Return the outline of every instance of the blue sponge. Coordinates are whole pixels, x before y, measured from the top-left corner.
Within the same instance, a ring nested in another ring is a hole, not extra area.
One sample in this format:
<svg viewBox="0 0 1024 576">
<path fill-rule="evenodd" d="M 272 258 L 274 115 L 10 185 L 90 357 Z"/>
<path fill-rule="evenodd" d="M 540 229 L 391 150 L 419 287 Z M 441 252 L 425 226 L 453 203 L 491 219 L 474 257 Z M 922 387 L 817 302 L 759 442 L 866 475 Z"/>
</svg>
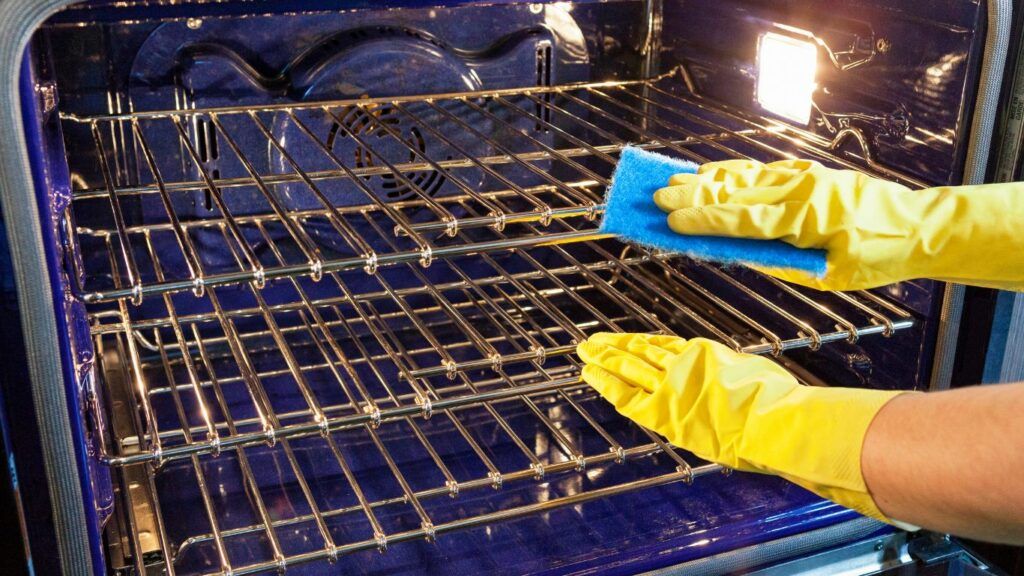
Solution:
<svg viewBox="0 0 1024 576">
<path fill-rule="evenodd" d="M 780 241 L 680 235 L 668 228 L 666 215 L 655 204 L 652 198 L 655 191 L 667 185 L 671 176 L 680 173 L 695 173 L 698 168 L 696 164 L 633 147 L 624 147 L 605 199 L 605 211 L 600 230 L 648 247 L 684 254 L 692 258 L 730 264 L 752 264 L 765 267 L 799 269 L 822 277 L 826 269 L 826 254 L 824 250 L 798 248 Z"/>
</svg>

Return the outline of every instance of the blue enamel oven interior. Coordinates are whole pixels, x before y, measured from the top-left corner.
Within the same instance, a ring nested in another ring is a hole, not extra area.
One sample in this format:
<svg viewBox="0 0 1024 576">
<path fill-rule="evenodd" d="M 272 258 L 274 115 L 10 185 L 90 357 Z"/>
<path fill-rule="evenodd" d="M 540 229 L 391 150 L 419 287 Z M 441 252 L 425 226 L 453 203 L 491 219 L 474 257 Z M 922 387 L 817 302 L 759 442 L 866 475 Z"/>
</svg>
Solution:
<svg viewBox="0 0 1024 576">
<path fill-rule="evenodd" d="M 124 7 L 97 1 L 57 14 L 32 40 L 26 92 L 54 86 L 61 112 L 85 115 L 119 111 L 173 109 L 184 98 L 199 107 L 434 93 L 640 77 L 643 67 L 644 3 L 637 1 L 559 3 L 399 2 L 389 11 L 358 3 L 266 3 L 225 3 Z M 827 15 L 800 5 L 708 0 L 691 2 L 666 0 L 657 74 L 685 66 L 699 94 L 761 115 L 752 98 L 756 37 L 777 22 L 808 30 L 852 56 L 877 51 L 874 62 L 844 70 L 826 67 L 821 74 L 820 122 L 811 129 L 825 137 L 850 124 L 870 133 L 878 161 L 931 183 L 957 183 L 966 144 L 965 124 L 978 65 L 980 7 L 970 2 L 936 2 L 923 17 L 910 2 L 832 2 Z M 633 573 L 730 550 L 849 519 L 855 515 L 778 479 L 745 474 L 714 475 L 688 485 L 677 482 L 442 536 L 433 544 L 420 540 L 393 544 L 384 555 L 370 550 L 343 556 L 336 565 L 319 562 L 288 568 L 296 573 L 549 573 L 578 572 Z M 806 379 L 843 385 L 902 388 L 927 387 L 941 285 L 923 281 L 887 288 L 883 293 L 915 313 L 916 327 L 892 339 L 869 339 L 787 354 L 786 364 Z M 96 461 L 96 429 L 103 425 L 103 390 L 93 369 L 96 356 L 82 304 L 72 296 L 61 299 L 69 332 L 67 352 L 76 365 L 67 385 L 86 425 L 79 432 L 97 546 L 117 517 L 110 473 Z M 50 212 L 58 239 L 70 189 L 103 187 L 91 134 L 43 113 L 32 157 L 47 175 L 41 204 Z M 448 520 L 573 493 L 651 475 L 667 463 L 654 458 L 635 466 L 596 468 L 587 473 L 431 501 L 432 516 Z M 195 484 L 186 460 L 168 464 L 156 477 L 170 537 L 201 533 L 202 502 L 185 487 Z M 248 450 L 250 463 L 273 506 L 302 509 L 300 490 L 273 448 Z M 229 453 L 203 462 L 208 481 L 222 489 L 216 504 L 243 525 L 256 521 L 244 497 L 237 460 Z M 320 491 L 338 507 L 351 504 L 338 471 L 325 465 L 322 445 L 298 440 L 292 444 Z M 436 416 L 423 426 L 454 469 L 476 478 L 487 474 Z M 53 245 L 55 260 L 71 271 L 70 258 L 85 264 L 106 257 L 99 248 L 64 238 L 68 251 Z M 177 198 L 176 210 L 194 219 L 213 215 L 209 198 L 198 192 Z M 179 575 L 216 566 L 201 542 L 183 554 Z M 398 460 L 436 486 L 424 455 L 396 443 Z M 599 398 L 587 397 L 587 407 L 615 433 L 632 434 Z M 183 180 L 199 178 L 176 158 L 177 146 L 156 140 L 154 147 Z M 303 552 L 313 538 L 311 525 L 282 533 L 291 554 Z M 240 170 L 222 150 L 205 149 L 209 169 L 229 175 Z M 372 184 L 381 198 L 399 202 L 407 192 L 400 182 L 379 178 Z M 264 557 L 258 537 L 238 539 L 230 553 L 244 565 L 247 552 Z M 420 186 L 449 194 L 451 183 L 426 172 L 409 175 Z M 388 533 L 418 528 L 414 516 L 381 516 Z M 352 466 L 371 477 L 386 465 L 365 452 Z M 369 537 L 341 521 L 332 526 L 339 541 Z M 456 142 L 472 154 L 493 154 L 481 140 L 468 137 Z M 267 301 L 288 300 L 287 290 L 271 282 L 266 290 Z M 337 439 L 357 446 L 369 440 L 354 431 Z M 492 454 L 512 458 L 513 449 L 496 440 Z M 451 280 L 438 265 L 428 270 L 432 282 Z M 129 208 L 142 218 L 155 207 L 141 201 Z M 582 424 L 567 414 L 555 416 L 566 430 Z M 357 130 L 366 120 L 353 115 L 340 130 Z M 388 486 L 371 486 L 370 498 L 391 496 Z M 433 146 L 429 133 L 416 133 L 420 146 Z M 80 279 L 61 276 L 70 295 Z M 581 247 L 567 247 L 581 259 L 594 258 Z M 89 214 L 78 213 L 78 225 L 89 225 Z M 232 255 L 207 253 L 212 263 Z M 520 436 L 544 435 L 524 428 Z M 359 150 L 338 149 L 353 158 Z M 270 153 L 267 163 L 284 161 Z M 401 425 L 390 432 L 410 434 Z"/>
</svg>

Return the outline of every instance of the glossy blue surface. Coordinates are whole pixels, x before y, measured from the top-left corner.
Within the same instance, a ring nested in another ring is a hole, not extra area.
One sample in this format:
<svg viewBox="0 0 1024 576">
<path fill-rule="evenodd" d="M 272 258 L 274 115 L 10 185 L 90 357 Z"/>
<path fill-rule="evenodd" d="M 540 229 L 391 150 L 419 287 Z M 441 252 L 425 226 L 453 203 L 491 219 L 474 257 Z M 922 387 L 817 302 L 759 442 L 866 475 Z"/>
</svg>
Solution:
<svg viewBox="0 0 1024 576">
<path fill-rule="evenodd" d="M 19 79 L 26 136 L 39 209 L 44 223 L 42 228 L 52 284 L 55 288 L 54 307 L 59 313 L 54 320 L 58 331 L 69 335 L 61 350 L 54 351 L 54 360 L 60 362 L 65 374 L 72 435 L 78 440 L 77 454 L 86 515 L 99 527 L 112 511 L 113 496 L 108 472 L 96 460 L 96 447 L 85 428 L 85 387 L 90 386 L 92 348 L 84 318 L 84 305 L 70 298 L 71 288 L 64 270 L 60 221 L 56 216 L 70 198 L 70 188 L 59 128 L 52 115 L 45 117 L 37 89 L 47 81 L 48 67 L 42 60 L 32 60 L 39 55 L 31 51 L 26 54 Z M 8 407 L 6 427 L 14 432 L 15 453 L 9 461 L 24 460 L 14 467 L 18 483 L 23 487 L 31 486 L 23 500 L 29 534 L 33 569 L 42 573 L 59 573 L 59 559 L 52 555 L 47 532 L 54 527 L 44 519 L 48 518 L 45 484 L 46 478 L 38 460 L 38 448 L 32 440 L 18 437 L 34 433 L 33 409 L 26 385 L 27 375 L 22 373 L 18 382 L 6 382 L 5 403 Z M 91 541 L 95 571 L 105 570 L 99 537 Z M 11 331 L 21 328 L 18 322 L 5 323 Z M 18 378 L 20 372 L 16 369 L 9 377 Z M 17 338 L 12 334 L 5 334 L 5 340 Z M 18 392 L 10 391 L 9 386 L 19 386 Z M 18 358 L 18 351 L 12 351 L 11 358 Z"/>
<path fill-rule="evenodd" d="M 981 52 L 985 14 L 981 2 L 946 0 L 927 3 L 927 7 L 914 0 L 872 0 L 861 2 L 830 2 L 826 11 L 817 3 L 792 1 L 763 3 L 734 0 L 700 0 L 683 2 L 670 0 L 665 3 L 664 48 L 661 63 L 664 71 L 680 64 L 686 65 L 700 93 L 763 115 L 755 99 L 757 39 L 766 30 L 785 31 L 775 25 L 797 28 L 813 35 L 837 54 L 839 65 L 833 64 L 820 48 L 812 130 L 830 140 L 847 125 L 863 130 L 877 159 L 934 184 L 959 184 L 967 144 L 971 103 Z"/>
<path fill-rule="evenodd" d="M 197 107 L 335 100 L 366 96 L 430 94 L 538 84 L 538 54 L 549 52 L 541 83 L 556 84 L 585 80 L 589 72 L 582 32 L 570 22 L 554 23 L 561 11 L 511 7 L 463 8 L 457 11 L 434 9 L 431 14 L 356 12 L 345 17 L 313 16 L 287 18 L 259 17 L 240 20 L 212 20 L 193 30 L 183 22 L 164 23 L 149 33 L 132 62 L 128 80 L 128 96 L 139 109 L 171 109 L 182 88 Z M 384 125 L 435 158 L 458 157 L 463 151 L 477 157 L 496 155 L 496 149 L 465 129 L 448 131 L 449 145 L 422 127 L 412 124 L 394 107 L 382 106 L 370 117 L 362 108 L 350 107 L 333 114 L 303 115 L 304 126 L 322 137 L 334 153 L 359 168 L 421 160 L 395 139 L 388 137 Z M 290 149 L 288 159 L 275 149 L 268 150 L 265 138 L 248 118 L 226 117 L 222 120 L 260 173 L 289 173 L 291 157 L 310 170 L 332 166 L 319 150 L 303 144 L 308 137 L 283 113 L 263 117 L 272 135 Z M 202 176 L 192 163 L 181 160 L 181 150 L 168 126 L 145 126 L 164 177 L 197 180 Z M 215 178 L 243 176 L 248 173 L 220 135 L 205 167 Z M 375 196 L 388 203 L 417 197 L 407 183 L 390 175 L 366 180 Z M 432 170 L 408 173 L 405 177 L 429 195 L 437 197 L 459 193 L 461 189 Z M 318 209 L 323 205 L 300 183 L 275 188 L 284 208 L 292 210 Z M 175 195 L 178 215 L 207 219 L 219 213 L 200 190 L 190 195 Z M 355 184 L 334 181 L 323 188 L 334 206 L 342 207 L 366 203 L 366 197 Z M 320 245 L 344 254 L 349 248 L 330 223 L 312 221 L 307 228 Z M 267 211 L 261 191 L 250 187 L 232 194 L 235 215 Z M 473 168 L 459 173 L 462 185 L 482 189 L 486 174 Z M 166 211 L 160 202 L 143 203 L 144 220 L 161 221 Z M 429 126 L 443 126 L 446 120 L 440 111 L 413 110 Z M 472 119 L 475 129 L 488 134 L 500 129 L 495 120 Z M 207 258 L 223 250 L 222 259 L 232 259 L 220 245 L 199 243 Z M 528 182 L 522 171 L 506 168 L 503 174 L 517 182 Z M 517 127 L 533 126 L 528 119 L 518 117 Z M 174 87 L 171 71 L 179 78 L 181 88 Z M 479 22 L 480 26 L 463 26 L 465 20 Z"/>
<path fill-rule="evenodd" d="M 487 1 L 493 7 L 467 6 L 430 17 L 429 10 L 366 11 L 332 16 L 282 16 L 205 23 L 197 32 L 181 23 L 160 23 L 158 18 L 239 14 L 254 9 L 247 1 L 123 8 L 104 1 L 56 15 L 44 39 L 52 45 L 62 109 L 84 113 L 106 111 L 108 91 L 141 103 L 165 101 L 168 67 L 181 67 L 202 98 L 223 98 L 215 90 L 230 87 L 233 102 L 345 95 L 347 87 L 321 79 L 352 75 L 361 66 L 373 67 L 372 53 L 381 52 L 381 62 L 417 62 L 403 77 L 358 76 L 383 92 L 435 90 L 449 84 L 517 85 L 535 73 L 519 67 L 515 49 L 533 52 L 537 38 L 554 38 L 564 53 L 555 69 L 561 81 L 637 75 L 641 2 L 575 2 L 567 20 L 538 23 L 525 3 Z M 921 18 L 913 3 L 832 2 L 826 15 L 809 3 L 684 2 L 666 0 L 662 67 L 686 64 L 704 93 L 750 109 L 753 40 L 774 21 L 806 27 L 840 45 L 850 40 L 849 29 L 866 38 L 891 40 L 892 47 L 869 64 L 841 73 L 830 70 L 821 78 L 830 95 L 818 103 L 837 123 L 848 121 L 866 128 L 881 160 L 935 182 L 956 181 L 965 143 L 964 125 L 977 66 L 981 12 L 978 2 L 942 1 Z M 731 477 L 704 477 L 692 486 L 676 484 L 575 506 L 540 516 L 444 536 L 435 545 L 419 542 L 396 545 L 384 555 L 364 551 L 331 565 L 321 562 L 289 569 L 301 574 L 343 571 L 359 573 L 634 573 L 836 523 L 853 515 L 779 479 L 738 474 Z M 829 346 L 818 353 L 796 352 L 791 357 L 830 383 L 901 388 L 926 382 L 938 288 L 928 283 L 905 284 L 896 295 L 922 315 L 915 332 L 896 339 Z M 59 228 L 45 229 L 61 331 L 70 335 L 60 357 L 67 371 L 69 405 L 83 408 L 72 431 L 80 442 L 83 485 L 93 515 L 97 573 L 102 573 L 101 526 L 110 504 L 110 481 L 95 460 L 86 420 L 97 416 L 88 401 L 90 342 L 83 334 L 84 308 L 66 301 Z M 469 64 L 435 56 L 431 43 L 413 37 L 387 46 L 371 41 L 362 52 L 341 51 L 310 66 L 292 91 L 279 89 L 269 79 L 302 51 L 301 31 L 322 34 L 362 27 L 375 19 L 431 32 L 453 45 L 479 45 L 544 23 L 546 35 L 523 35 L 497 58 L 477 58 Z M 27 67 L 22 79 L 27 128 L 41 214 L 56 225 L 70 184 L 56 121 L 39 115 L 37 89 L 48 73 L 49 55 L 42 42 L 36 44 L 37 69 Z M 578 490 L 566 479 L 543 484 L 528 482 L 487 498 L 469 494 L 430 504 L 439 518 Z M 180 462 L 160 473 L 159 492 L 181 512 L 166 520 L 177 535 L 192 533 L 203 520 L 185 468 Z M 284 509 L 295 505 L 295 487 L 280 470 L 280 450 L 251 449 L 261 459 L 260 482 Z M 220 501 L 240 524 L 253 519 L 247 504 L 230 488 L 241 486 L 231 454 L 203 461 L 226 487 Z M 41 483 L 29 427 L 12 420 L 18 454 L 21 485 Z M 66 135 L 72 153 L 70 174 L 94 185 L 98 179 L 87 133 Z M 378 7 L 378 2 L 268 2 L 271 12 L 323 11 Z M 8 414 L 29 415 L 32 407 L 23 389 L 4 382 Z M 654 461 L 649 468 L 613 467 L 589 482 L 622 481 L 625 474 L 647 475 L 667 463 Z M 45 513 L 33 519 L 32 549 L 47 550 Z M 223 40 L 235 55 L 219 50 L 180 52 L 188 42 Z M 478 5 L 482 2 L 408 1 L 392 6 Z M 38 573 L 56 573 L 54 558 L 36 553 Z M 183 568 L 207 566 L 210 559 L 199 546 Z M 33 510 L 45 509 L 45 490 L 27 496 Z M 140 21 L 134 24 L 74 27 L 63 23 Z M 289 546 L 310 546 L 302 529 L 289 536 Z M 332 495 L 331 471 L 321 477 L 325 497 Z M 315 467 L 318 447 L 310 445 L 303 459 Z M 409 524 L 408 513 L 389 518 L 399 526 Z M 263 555 L 265 543 L 254 542 L 253 555 Z M 221 79 L 216 74 L 226 65 L 231 72 Z M 363 472 L 372 473 L 375 463 L 367 461 Z"/>
</svg>

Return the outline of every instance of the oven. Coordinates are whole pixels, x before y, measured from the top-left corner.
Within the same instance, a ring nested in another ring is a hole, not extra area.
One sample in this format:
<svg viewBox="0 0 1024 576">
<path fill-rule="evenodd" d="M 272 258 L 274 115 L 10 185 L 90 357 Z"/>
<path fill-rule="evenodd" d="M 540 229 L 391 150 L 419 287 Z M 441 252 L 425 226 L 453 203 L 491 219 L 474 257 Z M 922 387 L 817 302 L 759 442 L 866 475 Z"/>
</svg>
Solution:
<svg viewBox="0 0 1024 576">
<path fill-rule="evenodd" d="M 926 280 L 852 293 L 824 293 L 793 286 L 739 267 L 725 267 L 625 244 L 598 232 L 603 196 L 619 153 L 627 144 L 694 161 L 804 157 L 921 187 L 983 181 L 992 151 L 1011 29 L 1009 1 L 760 2 L 755 0 L 389 1 L 98 0 L 76 3 L 4 1 L 0 62 L 10 79 L 1 93 L 0 181 L 7 260 L 3 429 L 27 560 L 37 573 L 97 574 L 664 573 L 863 573 L 931 564 L 930 570 L 982 570 L 985 564 L 941 536 L 900 532 L 821 499 L 776 477 L 731 472 L 696 458 L 622 418 L 580 380 L 574 345 L 596 331 L 653 332 L 713 338 L 742 351 L 770 356 L 807 385 L 939 390 L 950 386 L 957 352 L 982 343 L 960 340 L 964 288 Z"/>
</svg>

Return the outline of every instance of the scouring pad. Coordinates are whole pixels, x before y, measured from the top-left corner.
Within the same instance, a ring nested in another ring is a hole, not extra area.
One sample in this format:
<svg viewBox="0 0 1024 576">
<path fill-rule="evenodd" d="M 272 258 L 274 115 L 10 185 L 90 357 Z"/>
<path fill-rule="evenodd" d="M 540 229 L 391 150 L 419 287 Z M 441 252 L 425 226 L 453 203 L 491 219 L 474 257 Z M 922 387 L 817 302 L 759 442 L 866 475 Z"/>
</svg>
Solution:
<svg viewBox="0 0 1024 576">
<path fill-rule="evenodd" d="M 678 234 L 668 227 L 666 215 L 655 204 L 652 198 L 655 191 L 667 185 L 671 176 L 680 173 L 696 173 L 698 164 L 629 146 L 622 150 L 611 184 L 606 194 L 604 215 L 600 227 L 601 231 L 644 246 L 681 254 L 697 259 L 728 264 L 739 264 L 802 270 L 820 277 L 826 272 L 826 252 L 822 250 L 798 248 L 780 241 L 732 238 Z"/>
</svg>

